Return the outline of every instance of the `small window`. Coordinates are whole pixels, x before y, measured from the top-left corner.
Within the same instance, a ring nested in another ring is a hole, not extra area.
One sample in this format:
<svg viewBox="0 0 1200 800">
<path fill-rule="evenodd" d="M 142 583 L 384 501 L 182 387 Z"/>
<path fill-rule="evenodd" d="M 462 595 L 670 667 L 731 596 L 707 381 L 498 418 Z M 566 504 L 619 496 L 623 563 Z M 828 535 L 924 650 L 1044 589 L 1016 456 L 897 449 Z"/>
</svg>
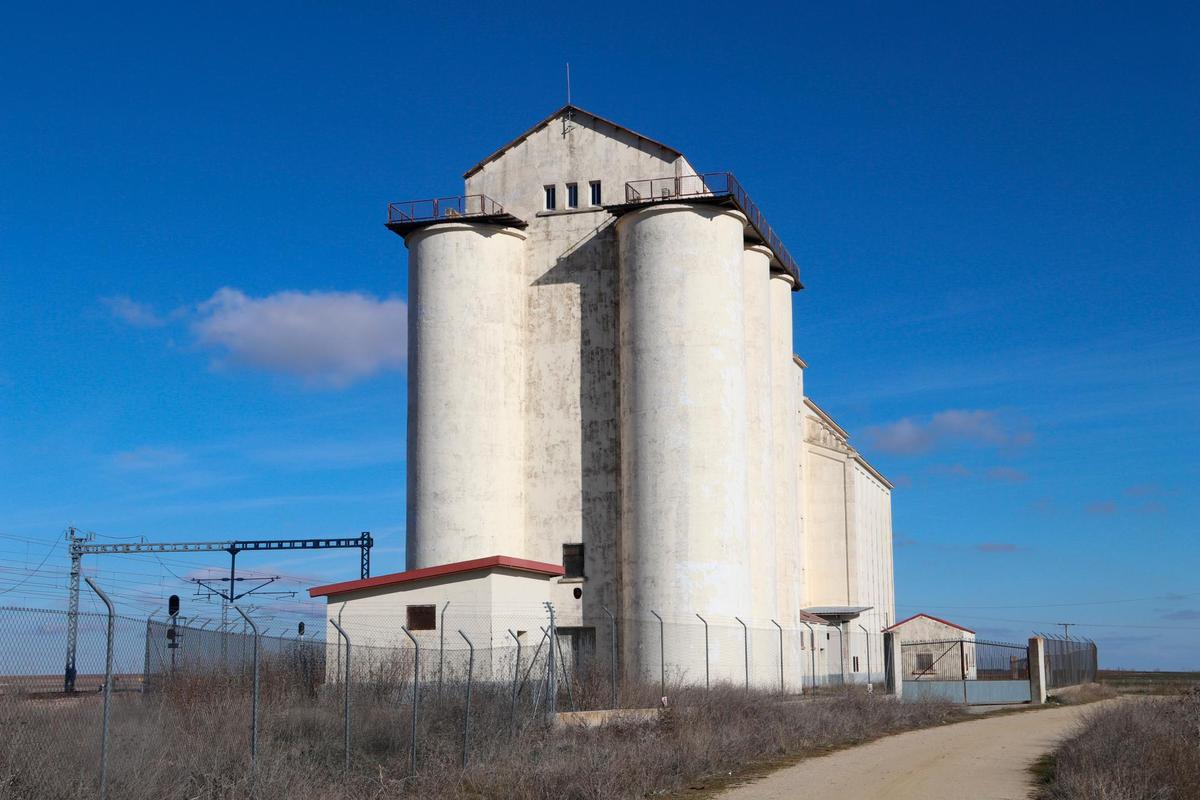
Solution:
<svg viewBox="0 0 1200 800">
<path fill-rule="evenodd" d="M 590 195 L 590 205 L 594 206 L 598 206 L 602 204 L 601 181 L 592 181 L 589 183 Z"/>
<path fill-rule="evenodd" d="M 578 208 L 579 204 L 578 185 L 575 183 L 569 183 L 566 185 L 567 193 L 567 208 Z"/>
<path fill-rule="evenodd" d="M 556 188 L 553 184 L 544 186 L 545 196 L 545 210 L 554 210 L 556 207 Z"/>
<path fill-rule="evenodd" d="M 930 653 L 916 653 L 916 666 L 918 671 L 926 671 L 932 669 L 933 665 L 933 655 Z"/>
<path fill-rule="evenodd" d="M 852 659 L 852 672 L 859 672 L 859 657 L 855 656 Z"/>
<path fill-rule="evenodd" d="M 407 626 L 410 631 L 436 630 L 436 606 L 432 605 L 409 605 L 407 608 Z"/>
<path fill-rule="evenodd" d="M 584 544 L 563 544 L 563 565 L 565 572 L 563 577 L 570 578 L 584 578 Z"/>
</svg>

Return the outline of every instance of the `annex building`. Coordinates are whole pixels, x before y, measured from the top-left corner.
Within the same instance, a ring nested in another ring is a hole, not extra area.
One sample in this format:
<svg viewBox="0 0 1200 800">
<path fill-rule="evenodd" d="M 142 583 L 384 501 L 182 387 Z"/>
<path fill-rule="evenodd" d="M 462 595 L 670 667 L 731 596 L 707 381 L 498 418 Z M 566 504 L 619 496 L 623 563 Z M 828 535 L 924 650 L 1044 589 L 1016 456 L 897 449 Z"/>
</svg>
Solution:
<svg viewBox="0 0 1200 800">
<path fill-rule="evenodd" d="M 756 681 L 772 681 L 781 653 L 805 672 L 862 681 L 883 671 L 880 631 L 894 622 L 890 483 L 850 444 L 850 436 L 804 392 L 805 362 L 794 352 L 793 299 L 802 287 L 799 267 L 748 193 L 730 173 L 700 173 L 679 150 L 568 104 L 468 169 L 462 196 L 390 205 L 388 227 L 403 238 L 408 252 L 409 341 L 407 571 L 312 589 L 348 627 L 358 618 L 432 635 L 446 601 L 497 621 L 489 638 L 497 648 L 514 635 L 504 616 L 551 601 L 571 652 L 608 651 L 615 617 L 621 669 L 632 675 L 658 676 L 666 661 L 677 676 L 703 674 L 700 624 L 713 629 L 712 678 L 736 680 L 748 647 Z"/>
</svg>

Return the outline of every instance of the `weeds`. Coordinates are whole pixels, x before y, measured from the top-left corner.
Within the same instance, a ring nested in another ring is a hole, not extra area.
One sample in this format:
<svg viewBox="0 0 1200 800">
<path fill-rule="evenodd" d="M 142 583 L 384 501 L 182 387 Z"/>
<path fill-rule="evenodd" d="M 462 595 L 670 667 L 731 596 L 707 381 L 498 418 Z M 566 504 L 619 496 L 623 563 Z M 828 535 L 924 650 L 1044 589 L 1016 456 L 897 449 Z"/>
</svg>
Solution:
<svg viewBox="0 0 1200 800">
<path fill-rule="evenodd" d="M 1086 717 L 1077 733 L 1061 745 L 1043 765 L 1042 800 L 1200 800 L 1200 691 L 1195 690 L 1175 698 L 1137 699 L 1095 710 Z"/>
<path fill-rule="evenodd" d="M 960 720 L 961 708 L 942 702 L 905 703 L 855 690 L 804 700 L 728 687 L 673 690 L 671 706 L 653 722 L 589 728 L 551 728 L 529 705 L 513 717 L 510 690 L 506 684 L 477 684 L 472 705 L 472 747 L 469 767 L 461 769 L 462 692 L 450 685 L 439 702 L 432 690 L 421 698 L 418 771 L 410 776 L 408 759 L 410 711 L 402 684 L 374 683 L 353 692 L 352 768 L 344 775 L 341 694 L 337 685 L 288 692 L 277 685 L 264 693 L 258 763 L 252 772 L 248 760 L 249 710 L 244 688 L 225 681 L 194 678 L 154 693 L 115 696 L 110 749 L 110 796 L 124 800 L 360 800 L 405 797 L 440 800 L 475 798 L 527 798 L 531 800 L 603 800 L 675 791 L 764 762 L 795 757 L 862 742 L 893 732 Z M 97 698 L 89 697 L 74 706 L 68 719 L 46 705 L 31 714 L 31 699 L 0 699 L 0 722 L 10 734 L 0 745 L 0 797 L 13 800 L 74 800 L 94 796 L 99 738 Z M 656 685 L 645 689 L 646 697 L 658 694 Z"/>
</svg>

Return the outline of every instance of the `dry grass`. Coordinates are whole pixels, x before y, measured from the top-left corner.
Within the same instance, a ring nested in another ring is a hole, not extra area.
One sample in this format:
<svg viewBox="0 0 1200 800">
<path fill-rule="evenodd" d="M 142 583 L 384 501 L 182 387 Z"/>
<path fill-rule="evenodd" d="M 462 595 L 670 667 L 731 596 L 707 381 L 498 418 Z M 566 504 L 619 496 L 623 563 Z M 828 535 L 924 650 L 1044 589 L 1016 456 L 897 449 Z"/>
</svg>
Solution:
<svg viewBox="0 0 1200 800">
<path fill-rule="evenodd" d="M 1157 695 L 1181 693 L 1200 683 L 1200 672 L 1181 672 L 1118 670 L 1100 670 L 1097 679 L 1100 683 L 1113 687 L 1120 694 L 1146 694 Z"/>
<path fill-rule="evenodd" d="M 1107 685 L 1096 683 L 1087 683 L 1058 690 L 1048 698 L 1049 702 L 1064 705 L 1081 705 L 1102 700 L 1115 698 L 1118 694 L 1115 688 Z"/>
<path fill-rule="evenodd" d="M 1200 800 L 1200 691 L 1194 691 L 1174 698 L 1133 699 L 1096 710 L 1085 719 L 1078 732 L 1058 748 L 1041 769 L 1044 784 L 1040 797 L 1045 800 Z"/>
<path fill-rule="evenodd" d="M 114 697 L 110 766 L 110 796 L 124 800 L 340 800 L 407 797 L 440 800 L 475 798 L 527 798 L 538 800 L 633 798 L 682 790 L 762 764 L 862 742 L 893 732 L 962 719 L 961 708 L 941 702 L 904 703 L 854 690 L 802 701 L 728 687 L 673 691 L 673 705 L 654 723 L 586 729 L 552 729 L 531 713 L 521 714 L 514 726 L 507 686 L 476 686 L 473 700 L 470 763 L 462 769 L 462 694 L 449 686 L 439 703 L 432 689 L 421 699 L 418 773 L 408 775 L 409 710 L 403 685 L 378 685 L 355 692 L 351 772 L 343 774 L 341 695 L 335 686 L 313 691 L 265 691 L 257 770 L 248 770 L 248 703 L 243 687 L 212 681 L 183 681 L 167 692 Z M 0 723 L 9 734 L 0 744 L 0 798 L 16 800 L 60 800 L 94 797 L 98 754 L 99 699 L 92 695 L 67 708 L 32 700 L 0 702 Z"/>
</svg>

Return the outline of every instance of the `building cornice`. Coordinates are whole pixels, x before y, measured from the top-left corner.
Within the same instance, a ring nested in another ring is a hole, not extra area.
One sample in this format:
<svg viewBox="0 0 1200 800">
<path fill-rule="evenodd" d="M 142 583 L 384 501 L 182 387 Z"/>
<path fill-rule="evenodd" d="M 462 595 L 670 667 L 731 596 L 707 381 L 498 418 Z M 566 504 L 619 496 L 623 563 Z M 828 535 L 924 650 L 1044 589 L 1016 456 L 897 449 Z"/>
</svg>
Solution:
<svg viewBox="0 0 1200 800">
<path fill-rule="evenodd" d="M 818 406 L 809 398 L 805 396 L 804 401 L 807 408 L 813 412 L 814 416 L 806 418 L 813 424 L 805 424 L 804 442 L 827 448 L 841 453 L 853 460 L 889 490 L 894 489 L 894 485 L 865 459 L 849 442 L 849 433 L 834 421 L 831 416 Z"/>
</svg>

